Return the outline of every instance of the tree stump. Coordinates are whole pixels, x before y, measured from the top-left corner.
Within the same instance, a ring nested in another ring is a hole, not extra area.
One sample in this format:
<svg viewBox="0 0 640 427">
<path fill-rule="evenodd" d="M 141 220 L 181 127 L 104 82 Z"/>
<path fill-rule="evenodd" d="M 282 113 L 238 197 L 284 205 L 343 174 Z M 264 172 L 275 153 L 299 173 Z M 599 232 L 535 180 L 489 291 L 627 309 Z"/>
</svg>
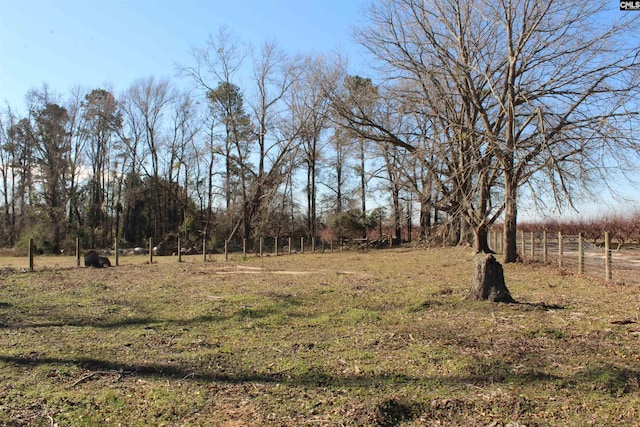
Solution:
<svg viewBox="0 0 640 427">
<path fill-rule="evenodd" d="M 515 303 L 515 302 L 505 284 L 504 275 L 502 266 L 492 254 L 486 254 L 475 258 L 474 273 L 472 279 L 471 288 L 467 297 L 469 300 L 487 300 L 493 302 Z"/>
</svg>

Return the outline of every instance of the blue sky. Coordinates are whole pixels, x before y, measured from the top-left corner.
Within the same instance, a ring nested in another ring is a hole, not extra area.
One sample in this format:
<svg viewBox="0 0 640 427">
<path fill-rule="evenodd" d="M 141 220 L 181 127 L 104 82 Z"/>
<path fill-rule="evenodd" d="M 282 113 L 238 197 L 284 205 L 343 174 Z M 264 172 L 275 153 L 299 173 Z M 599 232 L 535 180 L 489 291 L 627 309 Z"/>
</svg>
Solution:
<svg viewBox="0 0 640 427">
<path fill-rule="evenodd" d="M 28 90 L 47 82 L 52 90 L 66 96 L 75 84 L 91 89 L 111 83 L 116 92 L 125 89 L 138 78 L 152 76 L 171 78 L 176 74 L 176 64 L 193 64 L 190 49 L 205 46 L 209 35 L 216 35 L 221 27 L 226 26 L 240 41 L 259 46 L 266 41 L 275 40 L 287 54 L 340 51 L 352 57 L 359 55 L 351 34 L 353 27 L 360 23 L 365 2 L 358 0 L 129 0 L 0 0 L 0 101 L 4 107 L 6 102 L 19 111 L 23 111 L 24 97 Z"/>
</svg>

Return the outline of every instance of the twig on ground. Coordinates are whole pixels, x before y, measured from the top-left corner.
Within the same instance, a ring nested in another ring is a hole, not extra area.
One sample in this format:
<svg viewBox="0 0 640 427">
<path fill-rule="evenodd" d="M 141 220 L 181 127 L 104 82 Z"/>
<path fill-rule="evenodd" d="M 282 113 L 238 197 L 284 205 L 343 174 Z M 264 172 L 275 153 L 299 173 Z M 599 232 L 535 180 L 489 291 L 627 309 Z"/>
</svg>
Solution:
<svg viewBox="0 0 640 427">
<path fill-rule="evenodd" d="M 88 380 L 97 375 L 117 374 L 118 376 L 117 380 L 119 380 L 126 374 L 132 373 L 129 371 L 125 371 L 121 369 L 119 370 L 97 371 L 90 372 L 89 374 L 85 375 L 66 388 L 69 389 L 74 387 Z"/>
</svg>

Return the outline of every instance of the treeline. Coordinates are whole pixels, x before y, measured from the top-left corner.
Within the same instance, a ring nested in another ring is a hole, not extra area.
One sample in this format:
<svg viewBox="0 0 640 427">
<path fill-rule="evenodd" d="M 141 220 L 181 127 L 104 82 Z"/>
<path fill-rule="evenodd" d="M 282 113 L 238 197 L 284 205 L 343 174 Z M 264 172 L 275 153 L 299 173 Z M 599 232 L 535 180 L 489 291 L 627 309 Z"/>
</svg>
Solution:
<svg viewBox="0 0 640 427">
<path fill-rule="evenodd" d="M 358 31 L 357 40 L 370 52 L 373 78 L 350 74 L 343 58 L 314 55 L 289 57 L 273 43 L 248 51 L 225 29 L 209 40 L 204 48 L 193 50 L 193 61 L 179 72 L 194 88 L 187 92 L 168 79 L 143 78 L 118 94 L 108 88 L 74 91 L 63 98 L 45 86 L 27 93 L 27 114 L 20 114 L 8 107 L 3 113 L 0 152 L 3 221 L 0 230 L 0 245 L 12 246 L 31 236 L 47 251 L 57 252 L 78 235 L 86 246 L 139 245 L 149 236 L 156 241 L 173 232 L 187 239 L 207 239 L 213 245 L 227 239 L 295 235 L 314 237 L 329 230 L 338 235 L 363 235 L 385 222 L 397 239 L 415 217 L 421 236 L 455 244 L 472 242 L 476 251 L 488 251 L 488 230 L 499 221 L 504 225 L 504 261 L 515 261 L 518 206 L 523 197 L 534 203 L 571 204 L 576 192 L 588 189 L 611 173 L 611 165 L 631 171 L 640 149 L 633 132 L 638 115 L 640 57 L 627 36 L 638 24 L 626 16 L 614 23 L 602 19 L 607 2 L 589 1 L 573 10 L 562 2 L 423 0 L 378 1 L 367 13 L 368 24 Z"/>
<path fill-rule="evenodd" d="M 72 249 L 77 236 L 84 247 L 112 247 L 117 238 L 121 247 L 143 246 L 150 236 L 157 243 L 168 235 L 181 235 L 186 241 L 207 239 L 209 247 L 221 246 L 226 239 L 240 241 L 260 236 L 318 236 L 320 230 L 346 237 L 366 235 L 367 230 L 383 222 L 395 223 L 398 239 L 410 208 L 408 192 L 395 191 L 393 216 L 386 207 L 369 208 L 371 195 L 388 193 L 389 181 L 379 177 L 384 169 L 375 146 L 366 144 L 335 117 L 330 100 L 319 81 L 326 78 L 327 62 L 320 56 L 289 59 L 271 43 L 250 64 L 255 72 L 252 77 L 229 75 L 209 77 L 222 81 L 209 88 L 203 74 L 241 67 L 224 30 L 220 37 L 194 56 L 195 66 L 181 71 L 197 83 L 195 91 L 181 91 L 173 81 L 151 77 L 135 81 L 129 88 L 117 94 L 104 88 L 86 90 L 78 88 L 63 97 L 46 85 L 26 93 L 27 113 L 22 116 L 8 106 L 2 114 L 0 152 L 2 221 L 0 225 L 0 246 L 24 246 L 28 238 L 34 238 L 37 247 L 50 254 Z M 203 59 L 206 50 L 220 55 L 213 63 Z M 251 89 L 241 91 L 240 84 Z"/>
</svg>

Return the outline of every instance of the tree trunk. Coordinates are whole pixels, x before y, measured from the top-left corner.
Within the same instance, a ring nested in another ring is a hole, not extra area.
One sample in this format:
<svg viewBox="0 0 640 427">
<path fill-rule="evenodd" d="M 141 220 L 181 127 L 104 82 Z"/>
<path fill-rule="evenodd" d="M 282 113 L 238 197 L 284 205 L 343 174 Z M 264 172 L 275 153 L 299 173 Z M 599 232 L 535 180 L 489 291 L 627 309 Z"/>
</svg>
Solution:
<svg viewBox="0 0 640 427">
<path fill-rule="evenodd" d="M 431 226 L 431 206 L 425 201 L 421 199 L 420 204 L 420 239 L 423 243 L 427 238 L 430 232 Z"/>
<path fill-rule="evenodd" d="M 468 219 L 464 216 L 458 214 L 459 219 L 458 220 L 458 232 L 457 239 L 455 243 L 456 246 L 461 246 L 466 247 L 470 246 L 471 240 L 471 236 L 473 233 Z"/>
<path fill-rule="evenodd" d="M 401 211 L 399 194 L 399 190 L 398 186 L 394 183 L 392 183 L 392 194 L 393 208 L 394 228 L 395 240 L 396 238 L 399 244 L 402 240 L 401 231 Z"/>
<path fill-rule="evenodd" d="M 363 222 L 366 218 L 366 187 L 365 164 L 364 139 L 360 138 L 360 171 L 359 169 L 360 177 L 361 205 L 362 217 Z M 368 231 L 365 225 L 362 235 L 363 238 L 367 238 Z"/>
<path fill-rule="evenodd" d="M 494 302 L 516 303 L 506 286 L 502 266 L 493 255 L 489 254 L 476 257 L 473 276 L 470 290 L 467 298 L 471 300 L 486 300 Z"/>
<path fill-rule="evenodd" d="M 504 251 L 503 262 L 508 263 L 516 262 L 518 259 L 517 246 L 517 214 L 516 187 L 510 182 L 511 178 L 510 175 L 505 177 L 505 203 L 504 222 L 503 245 Z"/>
<path fill-rule="evenodd" d="M 488 242 L 488 227 L 484 224 L 474 227 L 474 251 L 477 253 L 484 253 L 491 254 L 496 253 L 490 249 Z"/>
</svg>

